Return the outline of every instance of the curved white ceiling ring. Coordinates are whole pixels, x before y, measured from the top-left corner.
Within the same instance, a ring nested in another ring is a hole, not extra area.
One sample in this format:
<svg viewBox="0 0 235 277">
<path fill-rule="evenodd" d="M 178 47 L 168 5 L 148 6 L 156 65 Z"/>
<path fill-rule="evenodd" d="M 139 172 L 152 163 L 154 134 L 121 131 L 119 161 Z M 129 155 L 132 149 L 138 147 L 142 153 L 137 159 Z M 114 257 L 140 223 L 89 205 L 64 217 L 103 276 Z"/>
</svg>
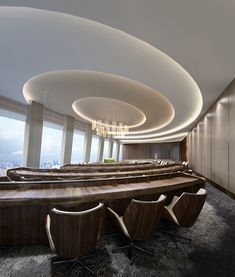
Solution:
<svg viewBox="0 0 235 277">
<path fill-rule="evenodd" d="M 162 52 L 147 43 L 128 34 L 97 22 L 66 14 L 28 8 L 8 7 L 0 7 L 0 35 L 1 39 L 0 50 L 4 54 L 1 60 L 1 66 L 4 74 L 0 74 L 0 83 L 8 97 L 25 102 L 20 92 L 25 81 L 43 72 L 70 69 L 78 69 L 104 72 L 125 77 L 136 81 L 161 92 L 172 104 L 175 110 L 175 116 L 173 121 L 160 131 L 169 133 L 174 132 L 175 128 L 180 129 L 194 121 L 200 113 L 202 106 L 202 97 L 199 88 L 192 78 L 178 63 Z"/>
<path fill-rule="evenodd" d="M 151 139 L 144 139 L 130 140 L 122 139 L 120 142 L 124 144 L 128 144 L 143 143 L 153 143 L 168 142 L 179 141 L 183 140 L 188 133 L 186 132 L 182 132 L 184 133 L 174 134 L 176 135 L 167 136 L 159 138 Z"/>
<path fill-rule="evenodd" d="M 125 138 L 127 140 L 144 140 L 150 138 L 153 140 L 156 138 L 157 138 L 170 134 L 174 133 L 183 129 L 189 125 L 191 123 L 187 123 L 190 121 L 186 121 L 185 123 L 175 128 L 171 129 L 167 131 L 160 132 L 154 133 L 147 133 L 144 135 L 134 135 L 134 136 L 130 134 L 131 135 L 126 135 Z M 118 139 L 122 139 L 122 137 L 117 136 L 114 138 Z"/>
<path fill-rule="evenodd" d="M 96 97 L 107 98 L 111 101 L 119 101 L 129 103 L 129 109 L 132 105 L 132 114 L 134 108 L 139 110 L 139 116 L 134 125 L 142 125 L 134 128 L 141 132 L 147 132 L 154 129 L 156 130 L 170 123 L 174 117 L 174 109 L 171 103 L 163 96 L 158 92 L 147 86 L 135 81 L 122 77 L 100 72 L 73 70 L 64 71 L 48 72 L 34 77 L 30 80 L 26 82 L 23 88 L 23 94 L 27 102 L 34 101 L 42 104 L 48 108 L 61 113 L 73 116 L 79 120 L 84 120 L 84 116 L 81 117 L 73 111 L 72 106 L 75 101 L 90 97 Z M 128 110 L 128 105 L 121 104 L 123 106 L 125 115 Z M 95 104 L 94 109 L 98 115 L 97 105 Z M 107 115 L 107 121 L 109 114 L 109 109 L 106 109 Z"/>
<path fill-rule="evenodd" d="M 101 120 L 103 123 L 108 120 L 110 124 L 104 124 L 104 125 L 112 127 L 112 122 L 116 122 L 116 124 L 121 123 L 129 128 L 135 128 L 140 126 L 144 124 L 146 120 L 145 114 L 140 110 L 134 106 L 125 102 L 118 100 L 109 98 L 101 97 L 87 97 L 76 100 L 74 103 L 73 101 L 72 107 L 75 112 L 81 117 L 86 120 L 92 123 L 92 121 L 97 120 Z"/>
</svg>

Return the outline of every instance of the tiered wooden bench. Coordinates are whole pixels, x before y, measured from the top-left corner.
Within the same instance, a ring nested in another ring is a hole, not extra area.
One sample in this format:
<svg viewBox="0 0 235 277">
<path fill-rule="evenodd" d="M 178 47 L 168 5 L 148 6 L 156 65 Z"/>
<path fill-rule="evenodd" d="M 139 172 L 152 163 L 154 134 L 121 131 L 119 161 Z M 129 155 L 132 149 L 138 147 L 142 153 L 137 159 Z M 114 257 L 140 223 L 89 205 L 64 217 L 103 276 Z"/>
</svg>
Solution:
<svg viewBox="0 0 235 277">
<path fill-rule="evenodd" d="M 104 202 L 106 206 L 109 206 L 121 214 L 126 208 L 132 198 L 147 200 L 154 200 L 162 193 L 167 194 L 169 202 L 174 194 L 179 194 L 183 191 L 196 192 L 199 188 L 204 186 L 204 180 L 190 175 L 178 172 L 179 173 L 167 173 L 148 176 L 126 177 L 128 176 L 111 179 L 105 179 L 48 181 L 16 182 L 0 182 L 0 245 L 16 245 L 40 243 L 47 243 L 47 238 L 45 228 L 45 218 L 53 207 L 76 211 L 92 207 L 99 202 Z M 109 233 L 115 231 L 115 228 L 107 214 L 105 214 L 102 227 L 102 233 Z"/>
<path fill-rule="evenodd" d="M 96 169 L 88 167 L 88 168 L 83 167 L 82 169 L 78 168 L 77 169 L 73 168 L 72 170 L 68 169 L 41 169 L 27 168 L 25 167 L 10 169 L 7 171 L 7 175 L 11 181 L 38 180 L 51 180 L 74 179 L 78 180 L 82 179 L 111 178 L 129 176 L 133 176 L 152 175 L 165 173 L 170 172 L 184 171 L 186 168 L 184 165 L 175 163 L 176 164 L 164 165 L 158 166 L 154 165 L 142 167 L 131 167 L 129 166 L 120 168 L 112 166 L 113 167 L 104 168 L 96 167 Z"/>
</svg>

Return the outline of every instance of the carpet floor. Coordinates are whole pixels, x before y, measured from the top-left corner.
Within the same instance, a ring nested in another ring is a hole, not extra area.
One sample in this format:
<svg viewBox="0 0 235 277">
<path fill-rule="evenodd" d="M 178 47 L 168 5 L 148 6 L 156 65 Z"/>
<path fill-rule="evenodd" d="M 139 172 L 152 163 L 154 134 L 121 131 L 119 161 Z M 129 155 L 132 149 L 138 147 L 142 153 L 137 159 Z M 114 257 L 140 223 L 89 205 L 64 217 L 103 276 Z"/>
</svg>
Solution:
<svg viewBox="0 0 235 277">
<path fill-rule="evenodd" d="M 190 228 L 180 228 L 171 223 L 166 221 L 162 221 L 155 235 L 151 240 L 139 243 L 139 245 L 151 252 L 155 253 L 155 258 L 144 254 L 134 250 L 132 264 L 131 264 L 126 250 L 116 254 L 112 254 L 112 249 L 126 244 L 126 240 L 121 234 L 103 235 L 97 245 L 97 248 L 93 256 L 83 258 L 82 261 L 92 269 L 97 272 L 97 276 L 102 276 L 106 277 L 111 276 L 163 276 L 169 277 L 173 276 L 208 277 L 235 277 L 235 201 L 223 193 L 208 184 L 206 185 L 208 197 L 201 213 L 195 224 Z M 67 276 L 91 276 L 82 267 L 69 264 L 64 264 L 52 265 L 51 261 L 55 255 L 51 253 L 50 249 L 44 245 L 33 245 L 35 246 L 9 247 L 0 247 L 0 277 L 41 277 L 54 276 L 58 277 Z M 166 229 L 173 231 L 176 235 L 188 237 L 192 239 L 192 243 L 177 238 L 178 248 L 165 232 Z"/>
</svg>

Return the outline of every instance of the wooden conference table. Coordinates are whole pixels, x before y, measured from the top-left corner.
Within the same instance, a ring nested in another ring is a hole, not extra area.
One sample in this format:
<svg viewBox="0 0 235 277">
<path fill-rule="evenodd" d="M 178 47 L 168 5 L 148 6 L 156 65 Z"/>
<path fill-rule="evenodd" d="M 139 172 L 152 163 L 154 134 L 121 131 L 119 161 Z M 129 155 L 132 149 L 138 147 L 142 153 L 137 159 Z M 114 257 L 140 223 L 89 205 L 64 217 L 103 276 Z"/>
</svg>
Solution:
<svg viewBox="0 0 235 277">
<path fill-rule="evenodd" d="M 132 198 L 147 200 L 155 200 L 162 193 L 168 194 L 168 202 L 174 194 L 179 194 L 184 191 L 193 192 L 204 186 L 204 180 L 200 178 L 183 173 L 171 173 L 167 174 L 149 176 L 118 178 L 110 180 L 104 179 L 96 180 L 36 182 L 24 182 L 0 183 L 0 245 L 14 245 L 40 243 L 47 243 L 47 238 L 45 228 L 45 218 L 52 208 L 56 207 L 68 210 L 78 211 L 89 208 L 95 205 L 99 202 L 104 202 L 106 206 L 110 206 L 119 213 L 123 213 Z M 102 229 L 102 234 L 116 231 L 107 213 L 105 214 Z"/>
</svg>

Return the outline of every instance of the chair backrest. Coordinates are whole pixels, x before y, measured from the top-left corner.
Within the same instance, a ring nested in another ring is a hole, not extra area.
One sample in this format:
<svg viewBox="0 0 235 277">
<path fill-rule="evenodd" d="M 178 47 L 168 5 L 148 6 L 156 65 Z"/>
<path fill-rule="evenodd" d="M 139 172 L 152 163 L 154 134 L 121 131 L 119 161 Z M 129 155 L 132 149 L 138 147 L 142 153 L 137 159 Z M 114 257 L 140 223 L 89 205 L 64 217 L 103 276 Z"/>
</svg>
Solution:
<svg viewBox="0 0 235 277">
<path fill-rule="evenodd" d="M 103 205 L 101 202 L 99 205 L 91 209 L 83 211 L 77 212 L 73 212 L 61 211 L 56 209 L 52 209 L 50 216 L 51 216 L 51 234 L 57 255 L 67 258 L 77 258 L 89 254 L 95 247 L 99 236 L 104 209 L 103 211 Z"/>
<path fill-rule="evenodd" d="M 205 189 L 201 188 L 197 193 L 190 193 L 184 192 L 177 201 L 172 208 L 174 214 L 180 226 L 185 227 L 191 227 L 195 222 L 199 215 L 204 204 L 206 199 L 207 193 Z"/>
<path fill-rule="evenodd" d="M 161 195 L 157 201 L 141 201 L 132 199 L 125 212 L 123 216 L 123 220 L 125 224 L 131 239 L 134 240 L 147 240 L 154 233 L 161 218 L 164 208 L 164 204 L 166 199 L 166 195 Z"/>
</svg>

